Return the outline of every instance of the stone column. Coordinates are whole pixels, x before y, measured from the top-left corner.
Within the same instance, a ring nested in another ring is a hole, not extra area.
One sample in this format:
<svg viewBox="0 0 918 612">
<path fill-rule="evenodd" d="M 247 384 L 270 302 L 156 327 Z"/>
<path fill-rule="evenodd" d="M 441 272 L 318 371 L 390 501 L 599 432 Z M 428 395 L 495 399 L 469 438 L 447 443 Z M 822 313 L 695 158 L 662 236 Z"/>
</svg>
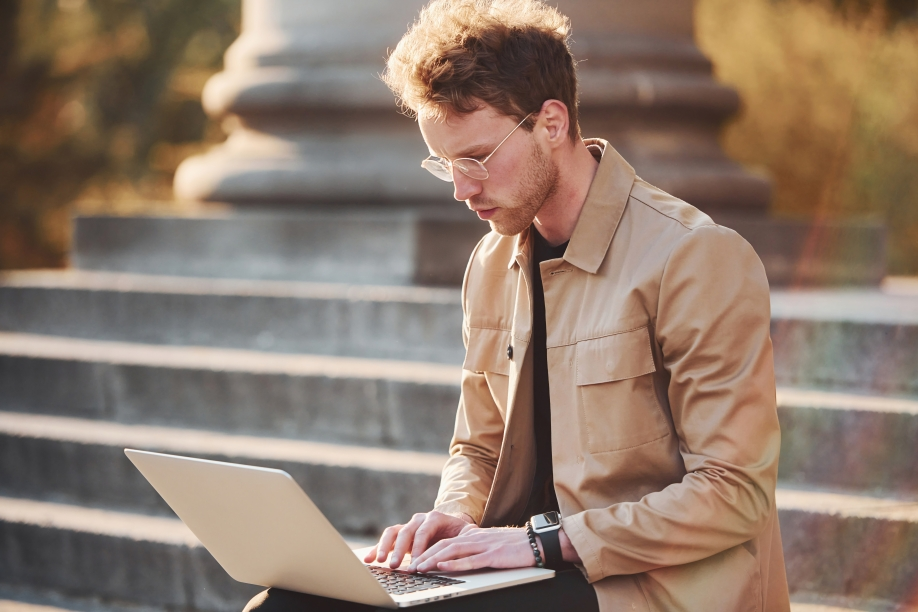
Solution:
<svg viewBox="0 0 918 612">
<path fill-rule="evenodd" d="M 415 215 L 415 232 L 416 282 L 456 283 L 461 277 L 465 256 L 486 227 L 451 201 L 451 186 L 430 177 L 418 164 L 428 154 L 414 121 L 399 114 L 389 91 L 378 77 L 387 55 L 423 5 L 423 0 L 308 0 L 243 0 L 242 34 L 226 53 L 224 71 L 210 79 L 202 96 L 206 112 L 226 123 L 228 140 L 205 155 L 189 158 L 177 169 L 175 188 L 177 198 L 221 202 L 263 210 L 284 203 L 301 212 L 359 210 Z M 700 208 L 747 237 L 762 258 L 773 284 L 877 282 L 883 276 L 885 236 L 881 226 L 776 222 L 766 217 L 770 194 L 769 179 L 748 172 L 726 157 L 718 142 L 720 127 L 740 107 L 737 92 L 714 81 L 710 63 L 693 43 L 693 0 L 557 0 L 559 8 L 572 19 L 574 56 L 579 60 L 583 135 L 607 137 L 634 166 L 641 177 Z"/>
<path fill-rule="evenodd" d="M 642 178 L 716 216 L 724 212 L 763 214 L 770 200 L 770 181 L 751 174 L 726 157 L 717 140 L 722 123 L 739 109 L 737 92 L 714 81 L 711 64 L 693 43 L 693 0 L 560 0 L 559 7 L 572 19 L 574 55 L 578 59 L 581 88 L 581 125 L 584 136 L 596 134 L 608 139 L 630 161 Z"/>
<path fill-rule="evenodd" d="M 450 193 L 420 169 L 420 162 L 428 153 L 414 122 L 398 113 L 391 94 L 380 78 L 388 48 L 394 47 L 422 4 L 417 0 L 347 0 L 339 3 L 326 0 L 243 0 L 242 36 L 226 51 L 224 71 L 209 80 L 203 94 L 204 109 L 212 117 L 225 121 L 230 134 L 226 142 L 205 155 L 187 159 L 176 172 L 175 191 L 178 198 L 246 204 L 407 203 L 446 199 Z"/>
<path fill-rule="evenodd" d="M 227 142 L 207 155 L 186 160 L 176 175 L 176 194 L 182 198 L 247 203 L 405 203 L 446 201 L 450 190 L 418 169 L 419 162 L 427 153 L 414 122 L 398 114 L 391 95 L 379 79 L 387 49 L 394 46 L 423 3 L 417 0 L 349 0 L 345 2 L 285 0 L 243 0 L 243 34 L 227 51 L 225 69 L 206 85 L 203 102 L 209 115 L 226 120 L 231 133 Z M 692 0 L 561 0 L 560 9 L 571 17 L 574 29 L 574 51 L 580 63 L 584 135 L 608 137 L 647 179 L 704 209 L 732 208 L 762 210 L 768 204 L 768 181 L 750 175 L 725 157 L 716 140 L 720 123 L 737 109 L 737 94 L 713 81 L 709 63 L 692 43 Z"/>
</svg>

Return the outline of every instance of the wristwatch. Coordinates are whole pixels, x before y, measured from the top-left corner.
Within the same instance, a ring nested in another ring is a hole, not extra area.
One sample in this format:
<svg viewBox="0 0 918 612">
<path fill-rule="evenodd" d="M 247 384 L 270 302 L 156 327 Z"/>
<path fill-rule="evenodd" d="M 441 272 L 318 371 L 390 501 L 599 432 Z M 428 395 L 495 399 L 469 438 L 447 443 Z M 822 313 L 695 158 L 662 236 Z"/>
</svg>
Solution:
<svg viewBox="0 0 918 612">
<path fill-rule="evenodd" d="M 551 511 L 538 515 L 532 516 L 530 520 L 533 532 L 540 538 L 545 554 L 545 566 L 550 569 L 556 569 L 563 564 L 563 557 L 560 543 L 559 532 L 561 525 L 559 512 Z"/>
</svg>

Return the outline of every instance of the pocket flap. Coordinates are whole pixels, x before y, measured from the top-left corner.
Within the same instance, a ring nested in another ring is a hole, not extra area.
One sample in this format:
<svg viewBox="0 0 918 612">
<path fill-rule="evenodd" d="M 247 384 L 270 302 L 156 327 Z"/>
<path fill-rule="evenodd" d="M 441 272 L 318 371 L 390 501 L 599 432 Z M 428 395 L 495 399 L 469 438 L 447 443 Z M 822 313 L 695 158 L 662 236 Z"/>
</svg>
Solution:
<svg viewBox="0 0 918 612">
<path fill-rule="evenodd" d="M 645 326 L 637 329 L 579 342 L 576 346 L 576 382 L 578 386 L 610 382 L 631 378 L 651 373 L 656 371 L 651 349 L 649 327 Z"/>
<path fill-rule="evenodd" d="M 510 360 L 507 355 L 507 349 L 511 344 L 511 331 L 495 329 L 470 327 L 469 330 L 468 347 L 463 365 L 463 369 L 475 372 L 492 372 L 506 375 L 510 374 Z"/>
</svg>

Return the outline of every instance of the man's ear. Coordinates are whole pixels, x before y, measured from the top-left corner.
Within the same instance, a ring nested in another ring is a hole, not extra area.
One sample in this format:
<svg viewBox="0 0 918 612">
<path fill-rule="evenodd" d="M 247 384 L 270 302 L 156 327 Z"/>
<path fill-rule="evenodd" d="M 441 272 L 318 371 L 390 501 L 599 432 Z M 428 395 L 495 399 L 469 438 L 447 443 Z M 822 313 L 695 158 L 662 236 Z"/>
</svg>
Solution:
<svg viewBox="0 0 918 612">
<path fill-rule="evenodd" d="M 549 99 L 544 102 L 537 119 L 537 126 L 543 128 L 547 137 L 547 143 L 549 147 L 555 148 L 569 141 L 569 118 L 567 106 L 563 102 L 553 99 Z"/>
</svg>

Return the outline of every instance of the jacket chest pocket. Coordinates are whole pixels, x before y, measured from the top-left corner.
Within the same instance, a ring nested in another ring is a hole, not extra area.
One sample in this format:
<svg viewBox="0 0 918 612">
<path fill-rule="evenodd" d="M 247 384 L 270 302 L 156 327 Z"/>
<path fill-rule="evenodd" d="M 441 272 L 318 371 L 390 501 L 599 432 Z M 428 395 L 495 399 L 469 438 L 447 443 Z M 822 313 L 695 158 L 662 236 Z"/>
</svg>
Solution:
<svg viewBox="0 0 918 612">
<path fill-rule="evenodd" d="M 576 346 L 576 380 L 582 417 L 585 425 L 588 447 L 591 454 L 624 450 L 642 445 L 669 435 L 669 425 L 657 400 L 653 383 L 653 374 L 656 370 L 651 351 L 649 328 L 646 327 L 579 342 Z"/>
</svg>

